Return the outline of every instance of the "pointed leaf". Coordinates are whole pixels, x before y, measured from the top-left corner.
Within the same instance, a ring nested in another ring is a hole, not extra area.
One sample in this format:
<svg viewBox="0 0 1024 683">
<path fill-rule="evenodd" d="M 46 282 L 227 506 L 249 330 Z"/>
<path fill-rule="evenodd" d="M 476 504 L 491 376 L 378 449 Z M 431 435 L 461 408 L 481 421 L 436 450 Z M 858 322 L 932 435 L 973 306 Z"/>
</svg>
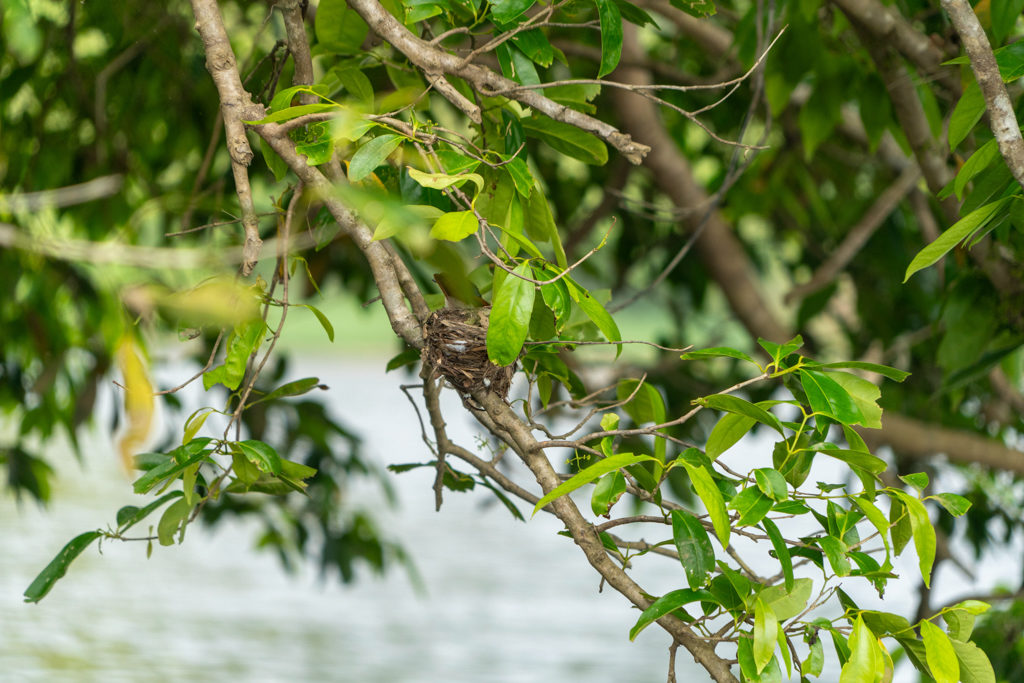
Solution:
<svg viewBox="0 0 1024 683">
<path fill-rule="evenodd" d="M 738 442 L 742 437 L 746 435 L 757 421 L 752 417 L 734 413 L 726 413 L 719 420 L 709 435 L 705 448 L 706 455 L 713 460 L 717 458 Z"/>
<path fill-rule="evenodd" d="M 714 409 L 747 416 L 761 423 L 769 426 L 784 435 L 782 425 L 776 417 L 763 408 L 738 397 L 722 394 L 716 394 L 695 400 L 695 403 Z"/>
<path fill-rule="evenodd" d="M 769 537 L 773 548 L 781 566 L 787 591 L 792 591 L 794 586 L 794 579 L 792 558 L 787 545 L 776 524 L 768 518 L 761 519 L 761 525 Z"/>
<path fill-rule="evenodd" d="M 275 449 L 269 445 L 259 440 L 245 440 L 234 444 L 249 461 L 257 466 L 261 471 L 277 475 L 282 473 L 280 457 Z"/>
<path fill-rule="evenodd" d="M 982 228 L 994 218 L 1006 205 L 1013 197 L 1005 197 L 984 205 L 967 214 L 918 253 L 908 266 L 904 278 L 904 283 L 915 273 L 934 264 L 948 252 Z"/>
<path fill-rule="evenodd" d="M 673 510 L 671 514 L 673 533 L 673 539 L 686 575 L 690 588 L 697 589 L 705 584 L 709 573 L 715 568 L 715 555 L 709 538 L 706 531 L 700 521 L 692 515 L 682 510 Z"/>
<path fill-rule="evenodd" d="M 384 163 L 387 158 L 402 142 L 404 137 L 393 134 L 382 134 L 367 142 L 358 149 L 349 161 L 348 172 L 348 177 L 351 182 L 356 182 L 368 176 L 379 166 Z"/>
<path fill-rule="evenodd" d="M 103 534 L 98 531 L 90 531 L 77 536 L 65 545 L 61 550 L 32 582 L 25 592 L 24 597 L 24 602 L 37 603 L 48 594 L 58 580 L 64 576 L 71 562 L 75 559 L 94 541 Z"/>
<path fill-rule="evenodd" d="M 644 610 L 640 617 L 629 633 L 630 641 L 633 641 L 642 630 L 655 621 L 687 604 L 698 601 L 706 601 L 715 602 L 714 597 L 708 592 L 703 590 L 679 589 L 668 593 L 654 601 L 648 608 Z"/>
<path fill-rule="evenodd" d="M 601 31 L 601 57 L 598 75 L 599 79 L 613 71 L 618 64 L 621 56 L 623 36 L 621 13 L 615 0 L 595 0 L 598 9 Z"/>
<path fill-rule="evenodd" d="M 936 535 L 935 530 L 931 523 L 927 510 L 921 501 L 902 491 L 897 490 L 893 491 L 905 506 L 909 517 L 916 552 L 918 556 L 920 569 L 925 587 L 930 586 L 930 577 L 936 551 Z"/>
<path fill-rule="evenodd" d="M 840 384 L 824 373 L 802 368 L 799 372 L 801 379 L 801 384 L 808 398 L 810 405 L 814 412 L 836 420 L 844 424 L 852 424 L 864 421 L 864 417 L 851 396 Z"/>
<path fill-rule="evenodd" d="M 494 297 L 486 337 L 486 343 L 489 360 L 498 365 L 507 366 L 516 361 L 528 335 L 530 320 L 535 299 L 535 287 L 533 282 L 521 278 L 529 278 L 532 274 L 529 262 L 524 261 L 515 268 L 512 275 L 505 278 Z"/>
<path fill-rule="evenodd" d="M 949 637 L 940 628 L 930 621 L 926 620 L 920 623 L 921 634 L 925 649 L 927 664 L 936 683 L 957 683 L 960 679 L 959 662 Z"/>
<path fill-rule="evenodd" d="M 447 212 L 437 219 L 430 231 L 430 236 L 435 239 L 457 242 L 477 232 L 479 228 L 479 221 L 473 211 Z"/>
<path fill-rule="evenodd" d="M 759 675 L 772 659 L 777 639 L 778 621 L 774 611 L 759 597 L 755 604 L 755 622 L 753 632 L 752 652 L 756 671 Z"/>
<path fill-rule="evenodd" d="M 641 454 L 621 453 L 603 459 L 580 471 L 575 475 L 550 491 L 538 501 L 533 510 L 533 515 L 552 501 L 574 491 L 607 473 L 639 462 L 656 460 L 651 456 Z"/>
</svg>

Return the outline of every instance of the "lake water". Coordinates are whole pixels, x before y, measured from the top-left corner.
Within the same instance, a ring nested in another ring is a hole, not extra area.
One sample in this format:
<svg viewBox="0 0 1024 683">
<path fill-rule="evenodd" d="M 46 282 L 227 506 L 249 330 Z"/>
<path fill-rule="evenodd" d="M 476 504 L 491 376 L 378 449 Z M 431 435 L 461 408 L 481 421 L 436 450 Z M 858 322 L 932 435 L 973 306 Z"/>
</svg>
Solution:
<svg viewBox="0 0 1024 683">
<path fill-rule="evenodd" d="M 627 633 L 639 613 L 612 590 L 599 594 L 597 576 L 570 540 L 555 534 L 559 527 L 548 514 L 524 523 L 515 521 L 487 492 L 447 493 L 442 511 L 433 512 L 432 470 L 393 476 L 401 507 L 383 514 L 381 525 L 388 537 L 402 543 L 414 560 L 428 592 L 418 593 L 400 569 L 379 580 L 364 573 L 354 586 L 318 581 L 309 571 L 287 576 L 273 557 L 252 550 L 253 530 L 226 523 L 215 531 L 192 526 L 183 547 L 157 548 L 147 561 L 143 544 L 111 543 L 87 550 L 42 604 L 24 605 L 20 596 L 33 577 L 74 534 L 109 524 L 119 506 L 140 503 L 121 472 L 109 440 L 98 437 L 81 467 L 66 455 L 55 456 L 61 476 L 50 509 L 0 499 L 0 681 L 225 681 L 494 682 L 577 681 L 591 683 L 665 680 L 668 638 L 654 626 L 630 644 Z M 295 368 L 294 377 L 315 375 L 330 386 L 331 407 L 364 436 L 364 450 L 381 464 L 428 460 L 414 412 L 397 388 L 404 377 L 383 374 L 382 360 L 334 362 L 308 357 Z M 638 577 L 649 590 L 662 592 L 685 585 L 681 568 L 662 557 L 640 558 Z M 883 607 L 871 590 L 851 590 L 864 607 L 909 611 L 916 583 L 893 584 Z M 1020 576 L 1019 547 L 983 565 L 983 586 Z M 447 391 L 452 436 L 470 446 L 477 431 L 464 418 L 456 396 Z M 974 587 L 952 569 L 942 568 L 937 576 L 940 601 L 970 592 Z M 676 665 L 680 681 L 707 679 L 681 649 Z M 353 492 L 355 504 L 374 505 L 378 494 L 371 487 Z M 910 577 L 916 562 L 910 549 L 901 559 Z M 901 680 L 914 680 L 905 669 Z"/>
</svg>

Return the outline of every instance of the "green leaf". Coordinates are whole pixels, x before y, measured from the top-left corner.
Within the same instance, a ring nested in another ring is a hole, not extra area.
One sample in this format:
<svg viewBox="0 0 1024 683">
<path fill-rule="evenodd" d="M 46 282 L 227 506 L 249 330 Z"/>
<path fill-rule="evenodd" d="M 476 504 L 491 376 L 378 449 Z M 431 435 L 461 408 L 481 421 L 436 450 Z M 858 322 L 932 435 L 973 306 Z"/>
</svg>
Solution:
<svg viewBox="0 0 1024 683">
<path fill-rule="evenodd" d="M 552 501 L 581 487 L 607 473 L 639 462 L 656 460 L 651 456 L 641 454 L 621 453 L 602 459 L 582 470 L 543 496 L 534 507 L 532 516 Z"/>
<path fill-rule="evenodd" d="M 957 640 L 965 642 L 969 640 L 974 627 L 976 616 L 964 610 L 954 609 L 946 609 L 941 612 L 942 616 L 947 625 L 947 631 L 950 639 Z"/>
<path fill-rule="evenodd" d="M 966 513 L 972 505 L 971 501 L 960 495 L 951 493 L 940 493 L 928 497 L 928 499 L 936 499 L 952 516 L 959 517 Z"/>
<path fill-rule="evenodd" d="M 952 152 L 967 136 L 985 113 L 985 103 L 983 95 L 977 82 L 972 78 L 970 82 L 965 88 L 950 117 L 948 133 L 949 148 Z"/>
<path fill-rule="evenodd" d="M 697 18 L 703 18 L 716 14 L 715 6 L 713 0 L 671 0 L 670 4 L 675 7 Z"/>
<path fill-rule="evenodd" d="M 507 162 L 504 166 L 512 180 L 518 194 L 524 199 L 528 199 L 531 195 L 536 182 L 527 165 L 521 156 L 513 158 L 507 155 L 499 155 L 503 160 Z"/>
<path fill-rule="evenodd" d="M 203 408 L 196 411 L 187 419 L 183 428 L 183 438 L 182 443 L 183 445 L 193 440 L 209 416 L 216 411 L 212 408 Z"/>
<path fill-rule="evenodd" d="M 710 572 L 714 570 L 715 564 L 715 555 L 709 538 L 706 531 L 700 521 L 692 515 L 682 510 L 673 510 L 671 514 L 674 543 L 691 589 L 697 589 L 704 585 Z"/>
<path fill-rule="evenodd" d="M 908 513 L 905 506 L 900 499 L 890 493 L 890 508 L 889 515 L 890 531 L 893 547 L 893 551 L 896 556 L 900 555 L 905 547 L 910 541 L 913 535 Z"/>
<path fill-rule="evenodd" d="M 674 462 L 682 464 L 687 471 L 694 489 L 708 511 L 717 536 L 723 548 L 728 547 L 731 525 L 721 491 L 716 485 L 711 475 L 705 467 L 692 465 L 681 457 Z"/>
<path fill-rule="evenodd" d="M 513 43 L 532 61 L 542 67 L 549 67 L 554 60 L 555 50 L 543 32 L 538 29 L 530 29 L 516 34 L 512 39 Z"/>
<path fill-rule="evenodd" d="M 916 490 L 919 496 L 929 484 L 929 477 L 925 471 L 899 476 L 900 480 L 907 484 Z"/>
<path fill-rule="evenodd" d="M 419 350 L 414 348 L 406 349 L 389 360 L 386 366 L 386 372 L 390 372 L 396 369 L 413 364 L 420 360 L 421 354 Z"/>
<path fill-rule="evenodd" d="M 192 505 L 186 499 L 181 499 L 169 506 L 162 515 L 157 527 L 157 534 L 160 545 L 165 546 L 173 545 L 174 541 L 174 536 L 179 530 L 184 531 L 183 525 L 187 523 L 187 519 L 192 509 Z"/>
<path fill-rule="evenodd" d="M 861 361 L 842 361 L 822 364 L 814 364 L 814 367 L 858 369 L 879 374 L 897 382 L 903 382 L 911 373 L 884 365 Z"/>
<path fill-rule="evenodd" d="M 457 242 L 475 233 L 479 228 L 479 221 L 473 211 L 448 212 L 440 216 L 434 224 L 430 231 L 430 236 L 435 239 Z"/>
<path fill-rule="evenodd" d="M 745 415 L 733 413 L 726 413 L 719 420 L 709 435 L 705 448 L 706 455 L 713 460 L 717 458 L 738 442 L 742 437 L 746 435 L 757 421 L 753 418 Z"/>
<path fill-rule="evenodd" d="M 771 468 L 759 468 L 754 470 L 755 480 L 759 489 L 767 496 L 774 501 L 780 502 L 788 499 L 788 492 L 785 479 L 779 472 Z"/>
<path fill-rule="evenodd" d="M 402 136 L 391 134 L 381 134 L 362 145 L 350 159 L 348 169 L 348 179 L 352 182 L 356 182 L 370 175 L 376 168 L 384 163 L 387 158 L 404 140 Z"/>
<path fill-rule="evenodd" d="M 263 118 L 255 121 L 245 121 L 245 123 L 252 125 L 259 125 L 287 121 L 302 116 L 341 109 L 338 105 L 330 103 L 314 103 L 310 104 L 292 106 L 269 114 Z"/>
<path fill-rule="evenodd" d="M 540 289 L 543 301 L 555 316 L 556 331 L 560 332 L 568 321 L 571 310 L 571 299 L 567 286 L 562 279 L 554 282 L 541 285 Z M 546 269 L 534 269 L 535 279 L 540 280 L 550 279 L 551 275 L 550 270 Z"/>
<path fill-rule="evenodd" d="M 740 515 L 736 523 L 737 527 L 758 524 L 772 508 L 772 500 L 768 497 L 756 486 L 752 486 L 743 490 L 730 501 L 729 507 L 738 511 Z"/>
<path fill-rule="evenodd" d="M 116 518 L 116 522 L 119 532 L 123 532 L 130 528 L 167 502 L 183 495 L 183 491 L 173 491 L 164 495 L 142 508 L 131 505 L 122 507 L 117 513 Z"/>
<path fill-rule="evenodd" d="M 867 428 L 878 429 L 882 428 L 881 419 L 882 411 L 877 402 L 881 395 L 881 389 L 871 382 L 846 372 L 830 372 L 826 376 L 840 385 L 853 401 L 857 410 L 861 413 L 862 419 L 858 422 Z"/>
<path fill-rule="evenodd" d="M 591 497 L 591 508 L 595 515 L 605 516 L 626 491 L 626 480 L 622 473 L 617 470 L 607 474 L 600 479 L 595 487 Z"/>
<path fill-rule="evenodd" d="M 248 460 L 254 464 L 263 472 L 279 475 L 282 471 L 280 457 L 275 449 L 269 445 L 259 440 L 245 440 L 233 444 Z"/>
<path fill-rule="evenodd" d="M 963 683 L 995 683 L 997 679 L 990 661 L 985 652 L 972 642 L 963 642 L 952 639 L 951 644 L 957 657 L 960 676 Z"/>
<path fill-rule="evenodd" d="M 260 319 L 240 323 L 233 331 L 228 340 L 224 364 L 204 373 L 203 380 L 204 388 L 208 390 L 217 383 L 221 383 L 233 391 L 237 389 L 244 377 L 250 356 L 256 352 L 261 344 L 263 335 L 266 330 L 266 324 Z"/>
<path fill-rule="evenodd" d="M 612 317 L 590 292 L 581 287 L 567 276 L 563 278 L 567 285 L 570 295 L 588 317 L 598 328 L 608 341 L 615 342 L 621 342 L 621 336 L 618 326 Z M 616 350 L 616 359 L 621 352 L 622 345 L 618 344 Z"/>
<path fill-rule="evenodd" d="M 781 683 L 781 671 L 777 658 L 773 657 L 765 669 L 758 673 L 753 652 L 753 639 L 744 634 L 739 638 L 737 654 L 743 681 L 747 683 Z"/>
<path fill-rule="evenodd" d="M 292 304 L 306 308 L 313 313 L 323 328 L 332 343 L 335 335 L 333 326 L 324 313 L 314 306 L 309 304 Z"/>
<path fill-rule="evenodd" d="M 502 73 L 505 77 L 525 85 L 540 85 L 540 77 L 532 60 L 512 43 L 506 42 L 499 44 L 495 51 Z"/>
<path fill-rule="evenodd" d="M 603 142 L 574 126 L 566 124 L 538 115 L 524 118 L 519 121 L 527 135 L 541 140 L 557 151 L 591 165 L 604 165 L 608 159 L 607 149 Z"/>
<path fill-rule="evenodd" d="M 848 576 L 851 570 L 851 566 L 846 555 L 847 549 L 844 543 L 840 540 L 831 536 L 824 536 L 815 540 L 825 553 L 834 572 L 838 576 Z"/>
<path fill-rule="evenodd" d="M 812 593 L 814 583 L 812 579 L 804 577 L 795 580 L 791 591 L 777 585 L 764 588 L 760 594 L 762 600 L 771 607 L 779 621 L 784 621 L 801 613 L 806 607 Z"/>
<path fill-rule="evenodd" d="M 865 496 L 856 496 L 851 499 L 865 515 L 878 532 L 886 550 L 886 555 L 887 561 L 890 556 L 891 549 L 889 541 L 889 523 L 882 512 L 873 502 Z"/>
<path fill-rule="evenodd" d="M 823 446 L 811 449 L 842 461 L 848 464 L 852 467 L 862 469 L 874 475 L 878 475 L 887 469 L 887 465 L 885 461 L 870 453 L 836 448 L 828 448 Z"/>
<path fill-rule="evenodd" d="M 250 486 L 256 483 L 259 479 L 261 475 L 260 469 L 246 458 L 241 452 L 236 452 L 232 454 L 232 469 L 236 478 L 246 486 Z"/>
<path fill-rule="evenodd" d="M 849 658 L 843 666 L 840 673 L 839 683 L 875 683 L 877 675 L 882 671 L 876 658 L 877 640 L 873 633 L 866 626 L 862 617 L 858 616 L 849 639 Z"/>
<path fill-rule="evenodd" d="M 760 346 L 767 351 L 772 358 L 773 363 L 777 366 L 790 355 L 802 347 L 804 343 L 801 335 L 798 335 L 784 344 L 779 344 L 759 337 L 757 341 Z"/>
<path fill-rule="evenodd" d="M 358 107 L 368 111 L 373 109 L 375 95 L 372 83 L 362 70 L 354 67 L 332 68 L 330 74 L 337 78 L 344 88 L 352 97 Z"/>
<path fill-rule="evenodd" d="M 930 586 L 930 577 L 936 551 L 936 537 L 935 530 L 931 523 L 927 510 L 920 500 L 909 495 L 902 491 L 894 490 L 893 492 L 902 502 L 905 506 L 909 516 L 915 548 L 918 556 L 920 569 L 923 581 L 926 587 Z"/>
<path fill-rule="evenodd" d="M 947 635 L 940 628 L 930 621 L 926 620 L 921 622 L 920 628 L 926 654 L 926 661 L 933 677 L 937 683 L 957 683 L 960 678 L 959 663 L 951 642 Z"/>
<path fill-rule="evenodd" d="M 1004 197 L 978 208 L 963 217 L 917 254 L 908 266 L 904 278 L 904 283 L 915 273 L 934 264 L 952 249 L 989 223 L 1006 205 L 1014 197 Z"/>
<path fill-rule="evenodd" d="M 637 425 L 641 425 L 649 423 L 660 424 L 666 422 L 666 410 L 662 396 L 654 386 L 646 382 L 642 383 L 638 380 L 632 379 L 624 379 L 619 381 L 616 391 L 618 401 L 624 401 L 635 392 L 634 398 L 622 406 Z"/>
<path fill-rule="evenodd" d="M 679 589 L 668 593 L 655 600 L 648 608 L 643 611 L 638 620 L 629 633 L 629 638 L 632 642 L 642 630 L 655 621 L 687 604 L 698 601 L 716 602 L 715 598 L 706 590 Z"/>
<path fill-rule="evenodd" d="M 801 674 L 804 676 L 820 676 L 823 670 L 824 662 L 824 655 L 823 642 L 821 638 L 816 636 L 809 646 L 808 656 L 801 665 Z"/>
<path fill-rule="evenodd" d="M 319 384 L 319 378 L 313 377 L 309 377 L 289 382 L 283 385 L 263 396 L 257 401 L 251 402 L 249 405 L 281 398 L 302 395 L 307 393 L 315 388 L 327 388 Z"/>
<path fill-rule="evenodd" d="M 563 271 L 567 266 L 567 261 L 556 223 L 546 197 L 539 188 L 531 193 L 524 206 L 524 226 L 527 234 L 534 240 L 542 242 L 547 240 L 554 248 L 556 263 Z M 549 279 L 560 273 L 548 267 L 545 279 Z"/>
<path fill-rule="evenodd" d="M 980 173 L 994 163 L 1001 163 L 1001 158 L 998 146 L 998 140 L 993 138 L 977 149 L 962 166 L 958 172 L 953 185 L 953 189 L 958 200 L 963 200 L 963 194 L 967 184 Z"/>
<path fill-rule="evenodd" d="M 410 177 L 423 187 L 439 190 L 441 190 L 454 186 L 458 186 L 469 180 L 477 185 L 478 190 L 482 190 L 484 185 L 484 180 L 481 175 L 474 173 L 468 173 L 453 175 L 438 173 L 426 173 L 412 167 L 407 167 L 407 171 Z"/>
<path fill-rule="evenodd" d="M 784 435 L 782 425 L 776 417 L 763 408 L 738 397 L 722 394 L 716 394 L 698 399 L 694 403 L 710 408 L 740 415 L 744 415 L 770 427 Z"/>
<path fill-rule="evenodd" d="M 794 579 L 792 558 L 787 545 L 776 524 L 768 518 L 761 519 L 761 525 L 768 535 L 783 572 L 785 589 L 792 592 L 794 585 Z"/>
<path fill-rule="evenodd" d="M 273 174 L 276 181 L 279 182 L 287 175 L 289 169 L 287 164 L 269 145 L 263 138 L 259 138 L 259 144 L 261 153 L 268 167 Z"/>
<path fill-rule="evenodd" d="M 863 422 L 865 418 L 849 393 L 837 382 L 829 376 L 823 373 L 807 369 L 801 369 L 799 373 L 801 378 L 801 385 L 804 389 L 811 407 L 815 413 L 826 416 L 844 424 L 852 424 Z"/>
<path fill-rule="evenodd" d="M 211 451 L 204 448 L 210 443 L 211 439 L 203 437 L 193 440 L 169 452 L 161 463 L 147 471 L 144 475 L 134 482 L 133 489 L 135 493 L 146 493 L 159 483 L 169 478 L 176 477 L 191 465 L 199 462 L 208 456 Z"/>
<path fill-rule="evenodd" d="M 491 15 L 499 24 L 508 24 L 528 10 L 534 4 L 535 0 L 497 0 L 491 4 Z"/>
<path fill-rule="evenodd" d="M 615 0 L 618 6 L 623 19 L 638 26 L 642 27 L 647 25 L 658 26 L 657 22 L 647 12 L 636 5 L 626 0 Z"/>
<path fill-rule="evenodd" d="M 756 361 L 747 354 L 741 351 L 727 347 L 713 347 L 689 352 L 680 355 L 682 360 L 697 360 L 709 358 L 726 357 L 743 360 L 752 364 L 757 365 Z"/>
<path fill-rule="evenodd" d="M 329 51 L 341 54 L 354 54 L 359 52 L 369 30 L 362 18 L 353 10 L 349 8 L 345 0 L 322 0 L 317 7 L 314 25 L 317 42 Z"/>
<path fill-rule="evenodd" d="M 753 632 L 752 652 L 756 671 L 759 675 L 772 659 L 777 640 L 778 626 L 778 620 L 773 610 L 759 597 L 755 604 L 755 622 Z"/>
<path fill-rule="evenodd" d="M 48 565 L 36 576 L 24 593 L 24 602 L 37 603 L 50 592 L 56 582 L 65 575 L 70 564 L 94 541 L 103 535 L 98 531 L 91 531 L 80 534 L 67 543 Z"/>
<path fill-rule="evenodd" d="M 601 29 L 601 57 L 598 75 L 599 79 L 613 71 L 618 64 L 621 56 L 623 37 L 621 13 L 615 0 L 595 0 L 598 10 Z"/>
<path fill-rule="evenodd" d="M 506 366 L 516 361 L 526 339 L 535 298 L 535 287 L 533 282 L 523 279 L 531 276 L 532 272 L 528 261 L 524 261 L 515 268 L 512 275 L 505 278 L 494 296 L 486 337 L 486 343 L 489 360 L 497 365 Z"/>
</svg>

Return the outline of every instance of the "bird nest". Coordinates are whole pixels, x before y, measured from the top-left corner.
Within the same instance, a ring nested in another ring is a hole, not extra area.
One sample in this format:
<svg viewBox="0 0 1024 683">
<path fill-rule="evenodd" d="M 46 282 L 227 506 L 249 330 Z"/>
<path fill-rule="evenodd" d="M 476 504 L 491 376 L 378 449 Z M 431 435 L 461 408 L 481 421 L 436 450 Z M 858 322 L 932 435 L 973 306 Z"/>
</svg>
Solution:
<svg viewBox="0 0 1024 683">
<path fill-rule="evenodd" d="M 484 388 L 503 398 L 507 396 L 516 364 L 503 367 L 495 364 L 489 360 L 486 347 L 486 337 L 489 318 L 489 308 L 463 309 L 443 308 L 432 313 L 425 324 L 425 361 L 431 368 L 433 373 L 442 375 L 451 385 L 464 395 Z"/>
</svg>

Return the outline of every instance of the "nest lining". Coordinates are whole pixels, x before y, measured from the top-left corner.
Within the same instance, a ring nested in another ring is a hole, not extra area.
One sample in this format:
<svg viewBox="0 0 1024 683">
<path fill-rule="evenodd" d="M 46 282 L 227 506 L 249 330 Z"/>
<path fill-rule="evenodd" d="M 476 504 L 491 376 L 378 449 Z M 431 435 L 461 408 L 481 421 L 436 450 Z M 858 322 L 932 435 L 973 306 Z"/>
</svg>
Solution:
<svg viewBox="0 0 1024 683">
<path fill-rule="evenodd" d="M 489 360 L 486 348 L 486 337 L 489 318 L 489 308 L 465 309 L 444 308 L 433 312 L 425 323 L 425 360 L 435 373 L 442 375 L 455 388 L 462 393 L 467 394 L 480 389 L 486 389 L 505 399 L 508 394 L 516 364 L 503 367 L 495 364 Z"/>
</svg>

